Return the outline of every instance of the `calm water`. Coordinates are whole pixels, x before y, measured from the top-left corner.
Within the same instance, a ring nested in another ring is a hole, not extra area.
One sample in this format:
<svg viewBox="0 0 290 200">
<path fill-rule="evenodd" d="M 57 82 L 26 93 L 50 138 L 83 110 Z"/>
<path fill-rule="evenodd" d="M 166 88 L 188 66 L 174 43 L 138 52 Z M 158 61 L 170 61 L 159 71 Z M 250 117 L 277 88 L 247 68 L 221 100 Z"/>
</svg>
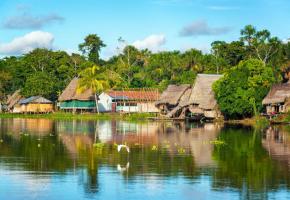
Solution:
<svg viewBox="0 0 290 200">
<path fill-rule="evenodd" d="M 167 199 L 230 199 L 290 199 L 290 127 L 271 127 L 265 130 L 256 130 L 244 127 L 229 127 L 211 124 L 157 123 L 131 123 L 119 121 L 55 121 L 44 119 L 0 119 L 0 199 L 22 199 L 63 199 L 127 199 Z M 130 148 L 129 155 L 124 148 L 117 152 L 117 144 L 127 144 Z"/>
</svg>

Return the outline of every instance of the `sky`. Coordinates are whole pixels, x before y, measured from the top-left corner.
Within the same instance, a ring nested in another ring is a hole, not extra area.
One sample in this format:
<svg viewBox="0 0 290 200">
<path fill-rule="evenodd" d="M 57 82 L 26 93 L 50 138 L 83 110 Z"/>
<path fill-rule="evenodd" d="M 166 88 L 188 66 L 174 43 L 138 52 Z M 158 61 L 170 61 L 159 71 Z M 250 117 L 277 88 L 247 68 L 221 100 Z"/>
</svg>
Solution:
<svg viewBox="0 0 290 200">
<path fill-rule="evenodd" d="M 0 56 L 19 55 L 26 53 L 38 47 L 43 47 L 55 50 L 63 50 L 69 53 L 78 52 L 78 44 L 82 43 L 87 34 L 97 34 L 107 46 L 101 51 L 101 58 L 106 59 L 118 53 L 124 44 L 118 43 L 118 37 L 124 39 L 127 45 L 133 45 L 140 49 L 147 48 L 154 52 L 166 50 L 177 50 L 184 51 L 191 48 L 199 49 L 205 52 L 209 52 L 211 43 L 216 40 L 231 41 L 239 39 L 240 31 L 245 25 L 252 24 L 258 29 L 268 29 L 273 35 L 283 40 L 290 38 L 290 0 L 0 0 Z"/>
</svg>

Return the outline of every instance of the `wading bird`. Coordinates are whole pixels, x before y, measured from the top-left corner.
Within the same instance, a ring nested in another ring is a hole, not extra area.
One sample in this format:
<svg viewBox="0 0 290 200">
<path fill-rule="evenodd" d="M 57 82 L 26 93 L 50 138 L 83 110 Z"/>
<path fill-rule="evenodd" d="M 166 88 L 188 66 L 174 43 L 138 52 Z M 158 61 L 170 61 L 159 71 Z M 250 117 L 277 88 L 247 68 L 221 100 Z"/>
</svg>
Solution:
<svg viewBox="0 0 290 200">
<path fill-rule="evenodd" d="M 123 149 L 123 147 L 126 148 L 126 149 L 129 154 L 130 150 L 129 147 L 126 145 L 121 145 L 123 144 L 119 145 L 118 144 L 117 149 L 119 153 L 122 147 Z"/>
</svg>

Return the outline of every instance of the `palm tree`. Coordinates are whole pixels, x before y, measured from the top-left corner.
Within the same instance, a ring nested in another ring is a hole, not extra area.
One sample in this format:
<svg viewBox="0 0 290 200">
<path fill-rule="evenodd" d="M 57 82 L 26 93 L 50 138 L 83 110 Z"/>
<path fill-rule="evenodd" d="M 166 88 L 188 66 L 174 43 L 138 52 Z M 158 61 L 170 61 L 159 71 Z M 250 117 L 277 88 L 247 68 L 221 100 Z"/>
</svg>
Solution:
<svg viewBox="0 0 290 200">
<path fill-rule="evenodd" d="M 100 93 L 108 89 L 109 89 L 110 85 L 109 84 L 109 78 L 105 72 L 101 70 L 99 66 L 94 65 L 94 66 L 87 68 L 80 72 L 80 77 L 77 92 L 81 93 L 88 89 L 91 89 L 94 94 L 94 95 L 96 106 L 97 113 L 99 114 L 98 97 Z"/>
</svg>

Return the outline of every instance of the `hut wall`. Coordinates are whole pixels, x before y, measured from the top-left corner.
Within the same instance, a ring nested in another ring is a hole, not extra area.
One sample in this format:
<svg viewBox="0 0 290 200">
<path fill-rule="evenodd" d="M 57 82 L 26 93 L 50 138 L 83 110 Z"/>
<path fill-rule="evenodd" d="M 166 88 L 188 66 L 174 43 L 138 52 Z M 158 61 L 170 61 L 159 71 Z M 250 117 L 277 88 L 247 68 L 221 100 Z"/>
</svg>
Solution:
<svg viewBox="0 0 290 200">
<path fill-rule="evenodd" d="M 118 102 L 117 104 L 116 111 L 119 112 L 138 112 L 138 108 L 137 103 L 129 103 L 127 102 L 123 103 L 119 102 L 121 103 Z"/>
<path fill-rule="evenodd" d="M 286 98 L 285 105 L 284 103 L 285 108 L 284 106 L 285 112 L 289 112 L 290 110 L 290 98 Z"/>
<path fill-rule="evenodd" d="M 204 112 L 204 116 L 207 118 L 217 118 L 218 116 L 217 112 L 214 110 L 205 110 Z"/>
<path fill-rule="evenodd" d="M 290 105 L 286 104 L 281 104 L 279 105 L 275 104 L 271 104 L 266 106 L 266 110 L 267 114 L 280 113 L 284 113 L 290 111 Z"/>
<path fill-rule="evenodd" d="M 112 110 L 112 99 L 113 101 L 112 97 L 111 97 L 105 93 L 102 93 L 99 97 L 98 106 L 99 104 L 99 112 L 111 112 Z"/>
<path fill-rule="evenodd" d="M 138 108 L 138 112 L 143 113 L 158 113 L 159 111 L 160 110 L 156 107 L 154 102 L 140 102 L 142 103 L 137 103 Z"/>
<path fill-rule="evenodd" d="M 271 113 L 275 112 L 275 107 L 270 105 L 268 105 L 267 104 L 266 109 L 267 114 L 271 114 Z"/>
<path fill-rule="evenodd" d="M 60 108 L 61 110 L 70 109 L 68 110 L 73 109 L 95 109 L 96 107 L 96 105 L 95 101 L 89 100 L 85 101 L 74 100 L 70 101 L 66 101 L 60 102 Z"/>
<path fill-rule="evenodd" d="M 11 112 L 14 113 L 21 113 L 22 111 L 21 110 L 21 106 L 17 104 L 17 105 L 14 106 Z"/>
<path fill-rule="evenodd" d="M 44 113 L 53 112 L 53 104 L 42 104 L 32 103 L 28 103 L 30 104 L 25 104 L 21 105 L 21 112 L 26 113 Z"/>
</svg>

